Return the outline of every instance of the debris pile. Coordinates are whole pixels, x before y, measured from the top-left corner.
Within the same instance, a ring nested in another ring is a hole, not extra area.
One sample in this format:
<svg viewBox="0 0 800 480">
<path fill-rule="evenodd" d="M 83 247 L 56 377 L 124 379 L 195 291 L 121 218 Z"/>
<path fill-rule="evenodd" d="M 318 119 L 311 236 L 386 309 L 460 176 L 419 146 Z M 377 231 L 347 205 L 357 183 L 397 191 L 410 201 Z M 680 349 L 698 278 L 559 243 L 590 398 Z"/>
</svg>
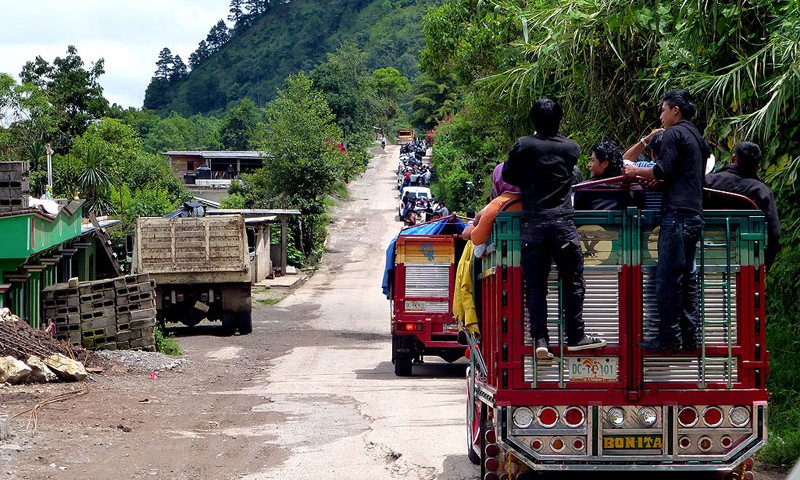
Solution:
<svg viewBox="0 0 800 480">
<path fill-rule="evenodd" d="M 77 355 L 88 359 L 88 353 L 80 348 L 74 348 L 53 338 L 45 331 L 35 330 L 10 312 L 9 308 L 1 308 L 0 313 L 0 383 L 16 384 L 45 382 L 60 379 L 66 381 L 80 381 L 88 376 L 82 362 L 74 360 Z"/>
<path fill-rule="evenodd" d="M 44 309 L 44 317 L 55 324 L 56 338 L 89 349 L 103 349 L 107 350 L 132 349 L 155 350 L 154 330 L 156 323 L 156 313 L 154 299 L 154 284 L 146 273 L 75 284 L 56 284 L 43 289 Z"/>
</svg>

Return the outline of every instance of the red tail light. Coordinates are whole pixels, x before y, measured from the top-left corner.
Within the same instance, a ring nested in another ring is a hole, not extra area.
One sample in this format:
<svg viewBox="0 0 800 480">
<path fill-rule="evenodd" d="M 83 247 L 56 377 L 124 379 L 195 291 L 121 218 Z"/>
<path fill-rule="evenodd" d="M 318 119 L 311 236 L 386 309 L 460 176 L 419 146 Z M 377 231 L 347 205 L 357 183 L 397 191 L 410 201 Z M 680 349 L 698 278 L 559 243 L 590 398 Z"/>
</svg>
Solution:
<svg viewBox="0 0 800 480">
<path fill-rule="evenodd" d="M 499 463 L 497 459 L 493 458 L 488 458 L 485 462 L 485 466 L 487 470 L 493 471 L 498 469 L 499 465 Z"/>
<path fill-rule="evenodd" d="M 417 331 L 421 331 L 424 329 L 423 328 L 422 324 L 418 323 L 402 323 L 399 327 L 401 331 L 402 330 L 409 332 Z"/>
<path fill-rule="evenodd" d="M 540 423 L 543 427 L 548 428 L 553 427 L 557 423 L 558 419 L 558 413 L 556 409 L 552 407 L 544 407 L 539 410 L 538 418 Z"/>
<path fill-rule="evenodd" d="M 492 443 L 486 446 L 486 455 L 492 457 L 497 456 L 500 452 L 500 450 L 497 444 Z"/>
<path fill-rule="evenodd" d="M 577 451 L 581 451 L 584 447 L 584 443 L 582 439 L 575 439 L 573 442 L 573 449 Z"/>
<path fill-rule="evenodd" d="M 499 477 L 493 472 L 489 472 L 484 476 L 484 480 L 499 480 Z"/>
<path fill-rule="evenodd" d="M 686 427 L 692 427 L 697 423 L 698 419 L 698 414 L 697 410 L 692 407 L 684 407 L 680 409 L 678 415 L 678 419 L 681 426 Z"/>
<path fill-rule="evenodd" d="M 494 430 L 490 430 L 485 433 L 485 438 L 487 442 L 492 443 L 496 442 L 496 434 Z"/>
<path fill-rule="evenodd" d="M 721 424 L 723 419 L 723 415 L 722 410 L 718 407 L 714 406 L 710 406 L 705 409 L 703 413 L 703 419 L 705 424 L 710 427 L 716 427 Z"/>
<path fill-rule="evenodd" d="M 570 427 L 578 427 L 582 425 L 584 421 L 584 412 L 580 408 L 576 407 L 569 407 L 564 413 L 564 417 L 566 424 Z"/>
<path fill-rule="evenodd" d="M 543 445 L 542 441 L 538 439 L 534 439 L 531 443 L 531 447 L 537 451 L 542 449 Z"/>
</svg>

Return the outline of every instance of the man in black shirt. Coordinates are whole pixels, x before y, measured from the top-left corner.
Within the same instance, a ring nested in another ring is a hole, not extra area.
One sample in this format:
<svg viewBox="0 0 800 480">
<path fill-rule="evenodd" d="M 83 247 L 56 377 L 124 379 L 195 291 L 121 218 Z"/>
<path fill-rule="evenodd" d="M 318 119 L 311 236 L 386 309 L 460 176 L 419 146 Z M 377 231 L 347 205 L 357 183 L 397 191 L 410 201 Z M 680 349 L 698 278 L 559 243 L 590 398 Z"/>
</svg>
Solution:
<svg viewBox="0 0 800 480">
<path fill-rule="evenodd" d="M 585 282 L 583 276 L 583 256 L 577 231 L 573 221 L 574 211 L 571 202 L 573 174 L 580 152 L 579 145 L 558 133 L 563 113 L 560 107 L 553 99 L 543 98 L 534 103 L 530 114 L 537 133 L 519 139 L 510 152 L 502 170 L 503 181 L 521 188 L 523 204 L 521 232 L 521 263 L 525 284 L 526 303 L 531 320 L 530 331 L 535 344 L 535 356 L 540 359 L 551 358 L 547 325 L 547 282 L 552 260 L 556 263 L 562 282 L 563 313 L 569 352 L 604 347 L 607 341 L 584 334 L 583 309 Z"/>
<path fill-rule="evenodd" d="M 695 256 L 698 242 L 704 223 L 702 204 L 702 190 L 705 163 L 710 154 L 708 147 L 696 127 L 691 121 L 696 111 L 696 106 L 687 90 L 675 90 L 667 91 L 663 98 L 660 118 L 664 128 L 660 153 L 653 167 L 642 167 L 630 164 L 624 166 L 625 176 L 662 180 L 664 193 L 662 205 L 662 214 L 658 245 L 658 262 L 656 272 L 656 287 L 659 316 L 658 336 L 654 339 L 640 342 L 639 346 L 648 351 L 676 350 L 680 348 L 687 350 L 696 350 L 697 313 L 699 306 L 699 294 Z"/>
<path fill-rule="evenodd" d="M 717 172 L 705 176 L 705 185 L 710 188 L 740 194 L 752 200 L 765 215 L 768 228 L 768 235 L 765 256 L 765 265 L 768 270 L 780 249 L 780 225 L 777 210 L 772 192 L 758 176 L 762 155 L 760 148 L 757 144 L 745 141 L 736 145 L 731 161 L 731 165 L 723 167 Z"/>
</svg>

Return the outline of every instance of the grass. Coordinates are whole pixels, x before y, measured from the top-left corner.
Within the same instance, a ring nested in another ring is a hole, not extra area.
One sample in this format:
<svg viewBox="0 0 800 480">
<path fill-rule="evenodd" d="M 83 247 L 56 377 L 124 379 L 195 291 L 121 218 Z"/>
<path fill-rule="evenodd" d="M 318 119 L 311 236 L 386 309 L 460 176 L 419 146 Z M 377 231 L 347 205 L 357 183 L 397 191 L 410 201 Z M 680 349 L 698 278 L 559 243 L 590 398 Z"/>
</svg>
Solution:
<svg viewBox="0 0 800 480">
<path fill-rule="evenodd" d="M 281 300 L 279 299 L 272 298 L 269 298 L 265 299 L 258 299 L 256 300 L 257 302 L 262 304 L 271 306 L 276 304 Z"/>
<path fill-rule="evenodd" d="M 157 351 L 172 356 L 180 356 L 182 353 L 178 342 L 174 339 L 172 334 L 165 334 L 161 327 L 156 326 L 154 332 Z"/>
</svg>

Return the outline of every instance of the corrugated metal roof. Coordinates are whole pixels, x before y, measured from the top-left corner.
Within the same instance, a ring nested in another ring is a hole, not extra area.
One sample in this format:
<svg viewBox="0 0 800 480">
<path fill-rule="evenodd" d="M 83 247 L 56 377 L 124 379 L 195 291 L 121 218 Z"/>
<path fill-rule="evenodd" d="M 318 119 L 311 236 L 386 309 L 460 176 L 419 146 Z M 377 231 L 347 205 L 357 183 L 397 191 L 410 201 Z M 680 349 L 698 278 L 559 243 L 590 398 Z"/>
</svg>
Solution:
<svg viewBox="0 0 800 480">
<path fill-rule="evenodd" d="M 200 156 L 204 158 L 215 159 L 233 159 L 237 158 L 248 159 L 263 159 L 261 152 L 255 151 L 170 151 L 161 153 L 164 155 L 171 156 Z"/>
</svg>

